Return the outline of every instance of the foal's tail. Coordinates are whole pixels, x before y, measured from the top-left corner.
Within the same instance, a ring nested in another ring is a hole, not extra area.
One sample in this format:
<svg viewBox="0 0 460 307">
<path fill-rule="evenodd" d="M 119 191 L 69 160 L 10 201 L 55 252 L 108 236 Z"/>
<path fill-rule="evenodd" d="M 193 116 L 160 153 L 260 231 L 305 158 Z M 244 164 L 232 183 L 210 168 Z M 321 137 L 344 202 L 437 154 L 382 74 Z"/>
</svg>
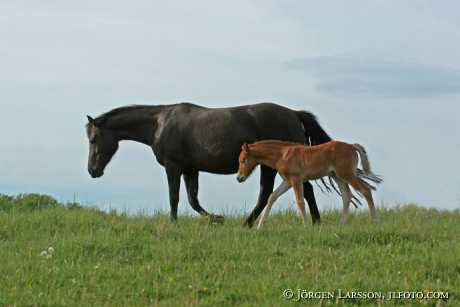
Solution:
<svg viewBox="0 0 460 307">
<path fill-rule="evenodd" d="M 363 169 L 365 175 L 368 175 L 372 173 L 371 170 L 370 162 L 369 161 L 366 150 L 365 151 L 364 147 L 359 144 L 353 144 L 352 146 L 356 149 L 360 156 Z"/>
<path fill-rule="evenodd" d="M 352 146 L 354 147 L 359 154 L 361 159 L 361 163 L 363 168 L 363 170 L 357 169 L 357 173 L 358 177 L 366 179 L 371 181 L 377 184 L 381 183 L 383 181 L 382 177 L 372 173 L 370 164 L 369 159 L 367 155 L 367 153 L 363 146 L 359 144 L 353 144 Z"/>
</svg>

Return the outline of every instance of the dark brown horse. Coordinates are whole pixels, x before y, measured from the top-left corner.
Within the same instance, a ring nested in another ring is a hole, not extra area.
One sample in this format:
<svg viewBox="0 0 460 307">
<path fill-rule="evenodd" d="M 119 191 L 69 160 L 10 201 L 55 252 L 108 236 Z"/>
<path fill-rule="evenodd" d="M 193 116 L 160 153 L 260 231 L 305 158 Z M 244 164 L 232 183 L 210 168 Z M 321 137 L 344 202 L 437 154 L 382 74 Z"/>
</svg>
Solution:
<svg viewBox="0 0 460 307">
<path fill-rule="evenodd" d="M 331 139 L 319 124 L 313 114 L 303 111 L 295 111 L 285 107 L 271 103 L 267 103 L 225 108 L 208 108 L 188 103 L 180 103 L 172 105 L 146 106 L 130 106 L 114 109 L 95 118 L 88 116 L 87 135 L 90 143 L 88 163 L 88 171 L 93 178 L 102 176 L 105 168 L 117 150 L 119 142 L 123 140 L 131 140 L 145 144 L 152 148 L 158 162 L 165 167 L 169 188 L 169 194 L 172 220 L 176 220 L 179 197 L 180 178 L 183 174 L 190 206 L 201 215 L 208 215 L 219 220 L 223 217 L 211 215 L 200 206 L 198 199 L 198 171 L 220 174 L 232 174 L 238 171 L 238 156 L 243 143 L 266 139 L 274 139 L 302 143 L 321 144 Z M 276 171 L 266 166 L 261 166 L 260 191 L 257 205 L 244 223 L 251 227 L 265 206 L 273 188 Z M 309 206 L 313 223 L 320 223 L 320 217 L 317 207 L 312 186 L 308 181 L 303 184 L 305 198 Z"/>
</svg>

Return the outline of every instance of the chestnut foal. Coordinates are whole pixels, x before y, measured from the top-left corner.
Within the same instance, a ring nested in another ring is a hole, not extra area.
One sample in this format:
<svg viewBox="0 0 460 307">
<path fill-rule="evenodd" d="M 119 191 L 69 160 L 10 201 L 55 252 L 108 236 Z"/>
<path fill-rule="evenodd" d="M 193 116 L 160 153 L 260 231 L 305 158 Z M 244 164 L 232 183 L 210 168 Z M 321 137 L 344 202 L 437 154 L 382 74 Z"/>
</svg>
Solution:
<svg viewBox="0 0 460 307">
<path fill-rule="evenodd" d="M 249 144 L 243 144 L 239 157 L 239 167 L 237 175 L 237 181 L 242 182 L 248 178 L 257 165 L 262 164 L 277 170 L 283 181 L 270 196 L 263 214 L 259 221 L 258 228 L 262 225 L 267 218 L 273 204 L 280 196 L 293 187 L 295 194 L 297 206 L 302 216 L 304 224 L 306 221 L 306 213 L 303 198 L 303 181 L 318 179 L 330 175 L 338 184 L 343 202 L 343 210 L 341 220 L 342 225 L 347 222 L 351 195 L 349 184 L 366 199 L 372 220 L 377 219 L 371 191 L 374 187 L 361 178 L 366 178 L 378 184 L 382 180 L 371 172 L 370 165 L 365 149 L 360 144 L 349 144 L 337 141 L 332 141 L 315 146 L 311 146 L 274 140 L 265 140 Z M 357 171 L 358 161 L 359 152 L 364 175 L 358 175 Z"/>
</svg>

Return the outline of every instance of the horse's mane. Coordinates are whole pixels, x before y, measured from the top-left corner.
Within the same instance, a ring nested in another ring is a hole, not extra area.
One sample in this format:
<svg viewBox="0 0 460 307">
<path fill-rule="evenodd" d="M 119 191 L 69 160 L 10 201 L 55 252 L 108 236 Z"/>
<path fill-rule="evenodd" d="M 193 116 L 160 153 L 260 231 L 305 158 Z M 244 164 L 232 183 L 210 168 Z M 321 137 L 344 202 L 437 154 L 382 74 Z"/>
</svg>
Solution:
<svg viewBox="0 0 460 307">
<path fill-rule="evenodd" d="M 106 120 L 108 120 L 113 117 L 119 115 L 123 113 L 126 113 L 130 111 L 134 111 L 145 108 L 151 107 L 153 106 L 143 105 L 127 105 L 129 106 L 124 106 L 115 108 L 96 117 L 95 120 L 96 124 L 100 124 L 102 125 L 108 121 Z"/>
<path fill-rule="evenodd" d="M 161 105 L 129 105 L 125 106 L 119 107 L 113 109 L 98 116 L 94 119 L 95 125 L 101 127 L 113 128 L 115 127 L 128 125 L 133 123 L 137 123 L 152 119 L 152 111 L 165 106 Z M 112 120 L 116 118 L 116 121 L 112 121 Z"/>
</svg>

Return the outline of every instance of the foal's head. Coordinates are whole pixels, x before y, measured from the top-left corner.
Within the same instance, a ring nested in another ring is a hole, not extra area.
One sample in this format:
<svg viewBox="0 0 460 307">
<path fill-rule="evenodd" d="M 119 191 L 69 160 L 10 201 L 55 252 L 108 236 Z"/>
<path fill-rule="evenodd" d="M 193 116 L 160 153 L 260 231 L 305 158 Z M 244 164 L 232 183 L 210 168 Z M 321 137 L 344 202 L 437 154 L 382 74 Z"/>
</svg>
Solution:
<svg viewBox="0 0 460 307">
<path fill-rule="evenodd" d="M 239 157 L 239 166 L 238 170 L 237 177 L 238 182 L 242 182 L 246 180 L 251 174 L 257 165 L 259 164 L 251 153 L 250 147 L 246 143 L 242 146 L 241 151 Z"/>
<path fill-rule="evenodd" d="M 104 127 L 101 123 L 99 123 L 94 119 L 87 115 L 88 121 L 86 128 L 87 135 L 89 143 L 88 171 L 92 178 L 102 177 L 105 168 L 117 150 L 118 148 L 118 139 L 113 131 Z"/>
</svg>

